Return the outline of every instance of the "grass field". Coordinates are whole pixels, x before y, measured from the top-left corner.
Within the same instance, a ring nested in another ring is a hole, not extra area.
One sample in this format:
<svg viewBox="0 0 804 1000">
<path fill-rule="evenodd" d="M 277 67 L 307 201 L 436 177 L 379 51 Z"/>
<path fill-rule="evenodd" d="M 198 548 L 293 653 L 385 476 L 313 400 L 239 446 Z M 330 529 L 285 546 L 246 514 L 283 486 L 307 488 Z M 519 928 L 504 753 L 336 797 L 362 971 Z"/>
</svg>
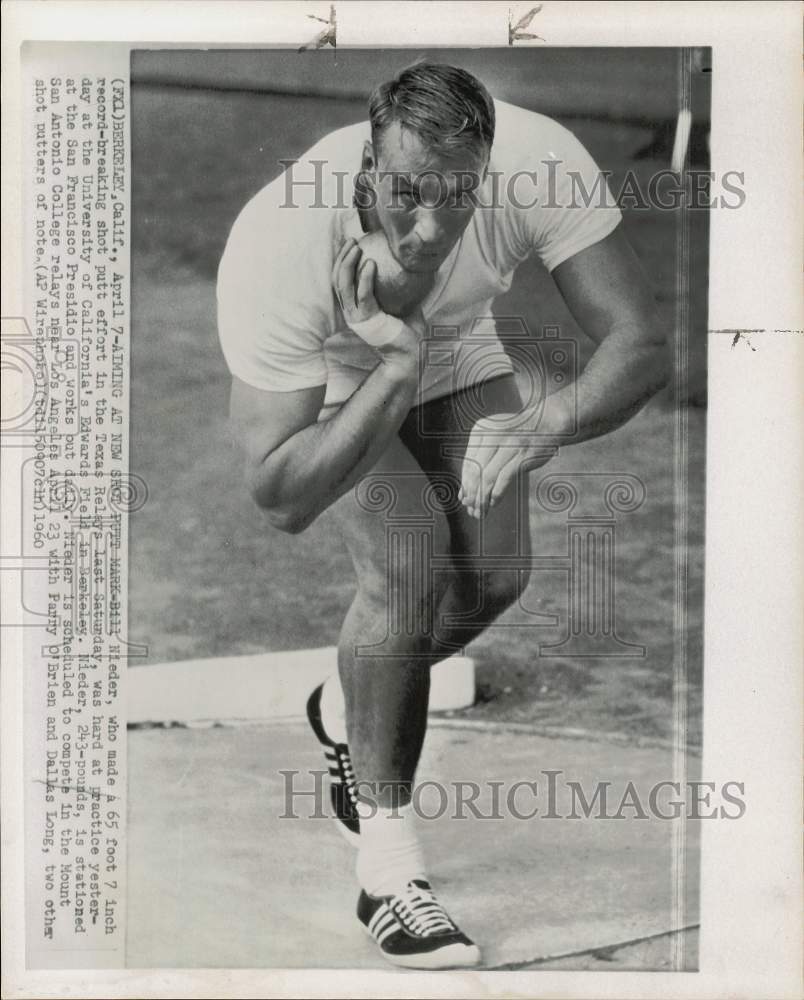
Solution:
<svg viewBox="0 0 804 1000">
<path fill-rule="evenodd" d="M 246 199 L 278 173 L 277 159 L 299 155 L 326 131 L 364 117 L 361 103 L 139 86 L 133 88 L 134 206 L 133 343 L 131 469 L 147 481 L 150 499 L 130 521 L 130 630 L 132 641 L 148 644 L 150 662 L 333 644 L 352 593 L 351 569 L 345 550 L 324 516 L 303 534 L 291 537 L 269 529 L 244 492 L 226 427 L 228 376 L 217 342 L 214 303 L 214 274 L 230 225 Z M 528 621 L 528 611 L 562 613 L 564 582 L 554 573 L 535 573 L 521 608 L 511 612 L 471 647 L 478 662 L 479 701 L 468 713 L 473 717 L 527 721 L 663 738 L 670 734 L 674 646 L 675 524 L 673 426 L 676 415 L 667 392 L 616 434 L 565 451 L 546 471 L 572 470 L 630 472 L 644 481 L 648 498 L 640 510 L 618 522 L 617 610 L 620 637 L 647 646 L 645 659 L 576 660 L 539 657 L 536 644 L 558 640 L 560 628 L 504 628 Z M 689 504 L 687 641 L 690 741 L 699 743 L 702 648 L 704 409 L 687 408 L 689 424 Z M 625 225 L 671 322 L 677 307 L 676 212 L 626 211 Z M 585 358 L 591 351 L 546 274 L 536 264 L 524 266 L 496 311 L 524 316 L 530 328 L 559 323 L 564 336 L 575 337 Z M 643 177 L 666 164 L 633 156 L 651 137 L 646 127 L 575 119 L 567 122 L 603 167 L 620 176 L 630 167 Z M 702 399 L 705 377 L 707 222 L 704 213 L 692 215 L 689 312 L 691 343 L 690 379 L 695 396 Z M 563 553 L 567 526 L 562 515 L 541 515 L 533 508 L 534 551 L 544 555 Z"/>
</svg>

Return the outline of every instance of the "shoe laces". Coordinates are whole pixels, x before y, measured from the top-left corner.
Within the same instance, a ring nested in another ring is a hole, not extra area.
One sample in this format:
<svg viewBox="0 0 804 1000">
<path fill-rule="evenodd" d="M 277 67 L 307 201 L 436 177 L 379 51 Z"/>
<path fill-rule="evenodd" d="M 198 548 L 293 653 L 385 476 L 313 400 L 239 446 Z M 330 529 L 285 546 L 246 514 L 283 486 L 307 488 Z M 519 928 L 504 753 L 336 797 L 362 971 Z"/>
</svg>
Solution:
<svg viewBox="0 0 804 1000">
<path fill-rule="evenodd" d="M 425 936 L 443 931 L 457 931 L 457 928 L 435 896 L 431 889 L 410 882 L 405 889 L 396 896 L 391 906 L 392 910 L 400 917 L 407 929 L 420 936 Z"/>
<path fill-rule="evenodd" d="M 347 750 L 336 750 L 339 762 L 344 778 L 344 782 L 347 793 L 352 802 L 356 805 L 357 799 L 355 775 L 350 755 Z"/>
</svg>

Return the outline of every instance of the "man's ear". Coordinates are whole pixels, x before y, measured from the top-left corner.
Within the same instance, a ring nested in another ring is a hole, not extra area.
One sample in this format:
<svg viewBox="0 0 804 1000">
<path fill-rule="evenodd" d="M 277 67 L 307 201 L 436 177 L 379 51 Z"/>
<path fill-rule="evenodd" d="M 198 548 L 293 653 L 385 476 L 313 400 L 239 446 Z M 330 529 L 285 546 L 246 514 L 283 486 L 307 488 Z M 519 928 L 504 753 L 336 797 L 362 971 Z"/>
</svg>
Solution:
<svg viewBox="0 0 804 1000">
<path fill-rule="evenodd" d="M 359 209 L 364 232 L 370 232 L 380 227 L 376 219 L 376 210 L 377 192 L 375 182 L 376 161 L 372 142 L 366 140 L 363 147 L 361 162 L 361 168 L 354 180 L 354 203 Z"/>
<path fill-rule="evenodd" d="M 366 171 L 372 171 L 376 170 L 376 159 L 372 142 L 369 140 L 364 141 L 361 164 L 361 170 Z"/>
</svg>

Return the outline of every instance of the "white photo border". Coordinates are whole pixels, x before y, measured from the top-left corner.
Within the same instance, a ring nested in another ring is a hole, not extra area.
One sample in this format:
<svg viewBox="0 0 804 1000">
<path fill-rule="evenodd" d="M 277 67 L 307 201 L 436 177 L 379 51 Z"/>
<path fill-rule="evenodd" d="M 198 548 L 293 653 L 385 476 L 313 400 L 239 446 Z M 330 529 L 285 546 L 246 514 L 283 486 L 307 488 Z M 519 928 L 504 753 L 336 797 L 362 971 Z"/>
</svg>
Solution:
<svg viewBox="0 0 804 1000">
<path fill-rule="evenodd" d="M 420 974 L 384 972 L 268 970 L 153 970 L 28 972 L 24 969 L 21 738 L 22 668 L 16 636 L 3 635 L 2 712 L 4 898 L 3 917 L 4 996 L 180 997 L 185 996 L 483 996 L 490 994 L 550 997 L 799 997 L 801 972 L 800 747 L 802 692 L 802 543 L 801 512 L 804 340 L 800 287 L 802 261 L 800 15 L 799 3 L 545 3 L 538 16 L 538 32 L 548 45 L 712 47 L 712 171 L 743 170 L 747 198 L 740 211 L 711 213 L 710 251 L 704 709 L 704 774 L 731 774 L 745 782 L 746 814 L 738 823 L 715 823 L 703 829 L 700 973 L 495 972 Z M 9 2 L 4 7 L 3 70 L 3 202 L 5 247 L 20 247 L 20 43 L 32 39 L 129 42 L 132 48 L 205 44 L 302 44 L 313 36 L 307 14 L 328 15 L 329 3 L 204 2 L 200 3 L 80 2 L 45 0 L 41 3 Z M 509 5 L 518 17 L 530 3 L 346 3 L 337 3 L 339 46 L 507 45 Z M 21 258 L 11 251 L 3 257 L 3 316 L 22 315 Z M 728 331 L 751 329 L 754 351 L 735 349 Z"/>
</svg>

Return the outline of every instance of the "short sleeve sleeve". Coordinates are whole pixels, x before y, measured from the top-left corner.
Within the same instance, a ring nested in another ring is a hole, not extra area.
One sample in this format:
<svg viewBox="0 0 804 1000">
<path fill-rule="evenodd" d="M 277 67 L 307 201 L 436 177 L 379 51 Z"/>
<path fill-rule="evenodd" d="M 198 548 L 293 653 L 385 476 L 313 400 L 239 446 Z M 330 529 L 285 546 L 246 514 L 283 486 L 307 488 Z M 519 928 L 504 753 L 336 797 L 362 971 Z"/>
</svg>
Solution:
<svg viewBox="0 0 804 1000">
<path fill-rule="evenodd" d="M 600 241 L 614 231 L 623 216 L 611 194 L 606 178 L 585 148 L 568 130 L 554 123 L 555 131 L 547 148 L 540 156 L 536 175 L 535 196 L 526 204 L 524 199 L 514 208 L 515 222 L 523 252 L 537 254 L 549 272 L 569 258 Z"/>
<path fill-rule="evenodd" d="M 323 346 L 331 325 L 331 293 L 329 285 L 329 241 L 307 232 L 310 222 L 303 210 L 281 209 L 273 205 L 267 188 L 242 211 L 232 230 L 219 267 L 217 287 L 218 332 L 224 357 L 231 373 L 254 388 L 277 391 L 289 391 L 323 385 L 328 380 Z"/>
</svg>

